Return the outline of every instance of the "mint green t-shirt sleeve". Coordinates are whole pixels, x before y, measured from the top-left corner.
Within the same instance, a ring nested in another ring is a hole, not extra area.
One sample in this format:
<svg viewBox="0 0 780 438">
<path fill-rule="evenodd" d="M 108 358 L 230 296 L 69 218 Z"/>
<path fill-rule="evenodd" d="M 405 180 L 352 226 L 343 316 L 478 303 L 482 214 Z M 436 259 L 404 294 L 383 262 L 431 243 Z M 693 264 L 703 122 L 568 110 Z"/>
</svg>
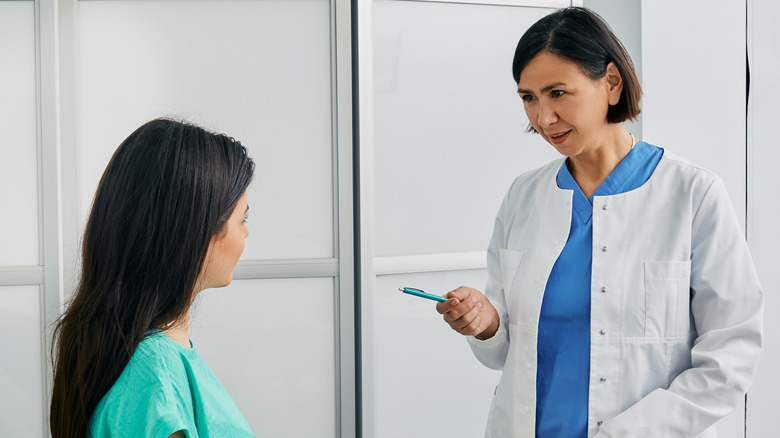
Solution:
<svg viewBox="0 0 780 438">
<path fill-rule="evenodd" d="M 249 425 L 236 404 L 204 361 L 193 348 L 187 348 L 175 343 L 161 332 L 147 337 L 140 345 L 118 380 L 101 401 L 93 414 L 90 429 L 90 437 L 141 437 L 166 438 L 180 430 L 189 438 L 246 438 L 254 436 Z"/>
<path fill-rule="evenodd" d="M 188 438 L 199 438 L 196 428 L 191 430 L 179 419 L 175 418 L 162 418 L 158 420 L 159 425 L 153 433 L 148 436 L 154 438 L 167 438 L 174 433 L 180 431 Z"/>
<path fill-rule="evenodd" d="M 96 438 L 128 437 L 133 436 L 143 437 L 166 438 L 177 431 L 182 431 L 190 438 L 199 438 L 193 417 L 192 398 L 187 385 L 183 385 L 173 379 L 167 369 L 165 361 L 160 361 L 160 355 L 148 355 L 142 350 L 135 355 L 115 384 L 100 402 L 94 412 L 90 427 L 91 435 Z"/>
<path fill-rule="evenodd" d="M 101 403 L 93 416 L 91 430 L 93 438 L 107 438 L 136 436 L 140 437 L 165 438 L 178 431 L 183 431 L 188 438 L 199 438 L 197 431 L 191 419 L 192 415 L 187 413 L 187 408 L 181 400 L 173 396 L 171 389 L 156 385 L 139 386 L 135 385 L 123 385 L 126 391 L 114 391 L 107 400 L 105 404 Z"/>
</svg>

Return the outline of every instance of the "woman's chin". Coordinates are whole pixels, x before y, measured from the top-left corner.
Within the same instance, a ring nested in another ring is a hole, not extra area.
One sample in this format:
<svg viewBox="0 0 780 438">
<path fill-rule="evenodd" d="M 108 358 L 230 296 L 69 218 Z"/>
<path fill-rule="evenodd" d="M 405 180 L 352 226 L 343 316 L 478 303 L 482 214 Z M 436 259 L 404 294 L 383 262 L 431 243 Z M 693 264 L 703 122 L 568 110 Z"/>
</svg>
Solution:
<svg viewBox="0 0 780 438">
<path fill-rule="evenodd" d="M 217 288 L 220 288 L 228 286 L 232 283 L 232 274 L 230 277 L 221 282 L 216 286 L 213 287 Z"/>
<path fill-rule="evenodd" d="M 233 279 L 232 278 L 232 274 L 231 277 L 217 281 L 213 281 L 209 283 L 204 287 L 202 287 L 201 291 L 209 289 L 222 288 L 227 286 L 231 284 Z"/>
</svg>

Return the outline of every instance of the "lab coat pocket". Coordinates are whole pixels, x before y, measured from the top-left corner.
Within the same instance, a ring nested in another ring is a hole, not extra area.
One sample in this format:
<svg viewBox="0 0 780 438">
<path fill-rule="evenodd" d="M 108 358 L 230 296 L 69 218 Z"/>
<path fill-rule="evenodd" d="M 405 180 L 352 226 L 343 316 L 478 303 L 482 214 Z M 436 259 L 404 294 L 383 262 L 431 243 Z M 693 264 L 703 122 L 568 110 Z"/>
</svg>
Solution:
<svg viewBox="0 0 780 438">
<path fill-rule="evenodd" d="M 645 287 L 645 337 L 676 337 L 687 336 L 689 329 L 690 277 L 690 261 L 653 261 L 644 263 Z"/>
</svg>

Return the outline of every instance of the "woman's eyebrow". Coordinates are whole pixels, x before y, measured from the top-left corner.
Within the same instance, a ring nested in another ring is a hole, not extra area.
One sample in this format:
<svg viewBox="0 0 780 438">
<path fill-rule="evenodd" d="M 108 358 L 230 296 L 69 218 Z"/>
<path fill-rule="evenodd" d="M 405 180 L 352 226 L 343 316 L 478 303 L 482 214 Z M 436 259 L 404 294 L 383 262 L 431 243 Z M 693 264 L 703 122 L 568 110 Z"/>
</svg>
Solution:
<svg viewBox="0 0 780 438">
<path fill-rule="evenodd" d="M 551 84 L 541 89 L 541 93 L 545 93 L 557 87 L 562 85 L 566 85 L 565 83 L 561 82 L 558 82 Z M 532 91 L 524 89 L 518 88 L 518 94 L 533 94 Z"/>
</svg>

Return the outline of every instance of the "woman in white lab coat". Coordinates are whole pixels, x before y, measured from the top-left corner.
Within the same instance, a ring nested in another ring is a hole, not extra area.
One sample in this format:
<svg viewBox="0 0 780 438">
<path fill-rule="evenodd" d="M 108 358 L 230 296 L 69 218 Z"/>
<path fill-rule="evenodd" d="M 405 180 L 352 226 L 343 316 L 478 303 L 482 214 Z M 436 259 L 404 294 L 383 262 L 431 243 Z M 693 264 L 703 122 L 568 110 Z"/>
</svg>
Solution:
<svg viewBox="0 0 780 438">
<path fill-rule="evenodd" d="M 486 366 L 503 371 L 490 410 L 485 437 L 716 437 L 714 424 L 738 404 L 749 387 L 761 350 L 763 297 L 749 252 L 722 181 L 715 175 L 649 143 L 637 140 L 620 124 L 639 115 L 640 87 L 628 54 L 601 17 L 584 8 L 566 8 L 540 19 L 525 33 L 517 45 L 512 72 L 530 124 L 529 130 L 539 134 L 565 157 L 516 178 L 500 207 L 488 253 L 489 280 L 484 295 L 476 289 L 461 287 L 444 295 L 450 299 L 436 306 L 447 324 L 467 338 L 477 358 Z"/>
</svg>

